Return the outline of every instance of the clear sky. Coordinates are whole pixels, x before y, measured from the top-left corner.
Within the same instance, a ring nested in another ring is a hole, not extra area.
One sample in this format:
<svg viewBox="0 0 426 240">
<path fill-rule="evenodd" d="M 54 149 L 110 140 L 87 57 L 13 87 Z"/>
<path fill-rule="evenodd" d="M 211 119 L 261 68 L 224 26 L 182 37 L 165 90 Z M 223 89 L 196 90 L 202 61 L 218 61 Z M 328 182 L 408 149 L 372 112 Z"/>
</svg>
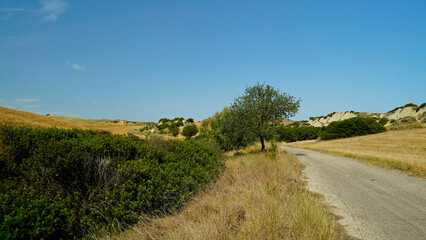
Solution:
<svg viewBox="0 0 426 240">
<path fill-rule="evenodd" d="M 302 120 L 334 112 L 347 111 L 386 112 L 396 107 L 412 102 L 418 105 L 426 101 L 426 0 L 337 0 L 333 1 L 303 0 L 256 1 L 246 0 L 169 0 L 105 0 L 99 1 L 75 0 L 1 0 L 0 8 L 0 105 L 40 114 L 54 114 L 95 119 L 99 118 L 122 119 L 138 121 L 157 121 L 163 117 L 192 117 L 198 120 L 205 119 L 232 102 L 234 98 L 243 94 L 245 87 L 264 82 L 302 100 L 299 112 L 293 119 Z"/>
</svg>

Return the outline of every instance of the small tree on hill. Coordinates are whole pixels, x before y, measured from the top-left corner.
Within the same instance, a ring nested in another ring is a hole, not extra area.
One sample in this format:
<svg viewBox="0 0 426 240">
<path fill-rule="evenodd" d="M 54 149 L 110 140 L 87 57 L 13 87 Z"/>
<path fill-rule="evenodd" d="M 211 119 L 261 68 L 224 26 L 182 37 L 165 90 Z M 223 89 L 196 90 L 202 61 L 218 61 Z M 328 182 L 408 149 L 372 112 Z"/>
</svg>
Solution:
<svg viewBox="0 0 426 240">
<path fill-rule="evenodd" d="M 239 124 L 235 126 L 246 130 L 244 132 L 251 131 L 256 135 L 260 141 L 262 146 L 262 151 L 265 151 L 265 140 L 269 137 L 272 128 L 280 124 L 283 120 L 293 116 L 297 113 L 300 105 L 300 99 L 296 100 L 293 96 L 283 93 L 269 85 L 267 85 L 258 83 L 251 87 L 246 87 L 245 94 L 235 99 L 230 109 L 239 119 L 244 119 L 245 123 Z"/>
<path fill-rule="evenodd" d="M 170 130 L 169 130 L 172 135 L 172 136 L 177 137 L 175 136 L 179 135 L 180 130 L 179 129 L 177 126 L 173 126 L 175 127 L 171 127 Z"/>
<path fill-rule="evenodd" d="M 182 133 L 183 137 L 184 136 L 188 139 L 189 139 L 193 136 L 195 136 L 198 132 L 198 127 L 194 124 L 190 124 L 192 125 L 187 125 L 183 128 Z"/>
</svg>

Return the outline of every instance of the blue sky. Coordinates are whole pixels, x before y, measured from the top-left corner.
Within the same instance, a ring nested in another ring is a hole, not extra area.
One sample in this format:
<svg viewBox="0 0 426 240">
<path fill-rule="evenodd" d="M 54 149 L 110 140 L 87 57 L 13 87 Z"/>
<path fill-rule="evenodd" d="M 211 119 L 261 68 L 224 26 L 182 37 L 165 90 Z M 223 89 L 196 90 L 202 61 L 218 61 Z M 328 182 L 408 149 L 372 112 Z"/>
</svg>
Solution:
<svg viewBox="0 0 426 240">
<path fill-rule="evenodd" d="M 205 119 L 232 102 L 234 98 L 243 94 L 245 87 L 264 82 L 302 100 L 299 112 L 293 119 L 301 120 L 334 112 L 352 110 L 356 111 L 385 112 L 410 102 L 420 104 L 426 101 L 426 1 L 354 0 L 319 1 L 315 0 L 245 1 L 192 1 L 132 0 L 124 1 L 106 0 L 100 1 L 66 0 L 1 0 L 0 8 L 0 105 L 40 114 L 54 114 L 95 119 L 99 118 L 122 119 L 138 121 L 156 121 L 163 117 L 192 117 L 198 120 Z"/>
</svg>

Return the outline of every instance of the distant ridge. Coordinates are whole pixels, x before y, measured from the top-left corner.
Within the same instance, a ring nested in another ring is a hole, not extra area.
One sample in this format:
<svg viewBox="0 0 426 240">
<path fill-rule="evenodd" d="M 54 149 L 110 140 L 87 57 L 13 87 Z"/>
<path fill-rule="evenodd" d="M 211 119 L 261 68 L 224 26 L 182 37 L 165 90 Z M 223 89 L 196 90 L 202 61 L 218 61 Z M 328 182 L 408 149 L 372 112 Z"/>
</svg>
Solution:
<svg viewBox="0 0 426 240">
<path fill-rule="evenodd" d="M 335 112 L 330 114 L 326 116 L 316 117 L 311 117 L 307 124 L 316 127 L 321 127 L 326 126 L 335 121 L 339 121 L 355 117 L 370 117 L 379 119 L 386 118 L 390 121 L 384 126 L 390 126 L 395 124 L 408 123 L 420 122 L 421 123 L 426 123 L 426 103 L 424 103 L 419 106 L 409 103 L 404 106 L 396 108 L 386 113 L 380 113 L 358 112 L 351 111 L 343 112 Z"/>
</svg>

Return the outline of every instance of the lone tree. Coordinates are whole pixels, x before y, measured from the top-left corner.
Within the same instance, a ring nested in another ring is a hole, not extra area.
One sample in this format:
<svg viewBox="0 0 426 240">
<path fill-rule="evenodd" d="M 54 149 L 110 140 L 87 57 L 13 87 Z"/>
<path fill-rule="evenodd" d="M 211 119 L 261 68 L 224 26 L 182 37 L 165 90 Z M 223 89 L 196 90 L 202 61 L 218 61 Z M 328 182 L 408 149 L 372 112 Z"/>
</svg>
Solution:
<svg viewBox="0 0 426 240">
<path fill-rule="evenodd" d="M 198 127 L 194 124 L 189 124 L 191 125 L 186 125 L 183 129 L 181 134 L 187 138 L 188 139 L 189 139 L 193 136 L 195 136 L 198 132 Z"/>
<path fill-rule="evenodd" d="M 230 109 L 235 114 L 241 119 L 245 119 L 244 123 L 243 123 L 238 126 L 247 131 L 252 131 L 246 134 L 254 134 L 260 140 L 263 152 L 265 149 L 265 139 L 268 139 L 272 128 L 277 126 L 285 119 L 292 117 L 297 113 L 300 106 L 300 99 L 296 100 L 295 97 L 289 95 L 283 92 L 283 93 L 269 85 L 262 84 L 258 83 L 251 87 L 247 87 L 245 90 L 245 94 L 235 99 Z"/>
</svg>

